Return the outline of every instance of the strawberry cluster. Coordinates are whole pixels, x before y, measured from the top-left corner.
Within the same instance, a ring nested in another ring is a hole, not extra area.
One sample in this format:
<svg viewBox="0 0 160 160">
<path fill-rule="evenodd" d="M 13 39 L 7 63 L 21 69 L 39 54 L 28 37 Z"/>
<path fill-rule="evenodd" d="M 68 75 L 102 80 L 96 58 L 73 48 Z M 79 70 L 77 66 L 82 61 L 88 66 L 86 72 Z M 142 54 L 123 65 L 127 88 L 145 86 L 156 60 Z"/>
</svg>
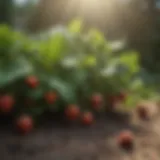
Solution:
<svg viewBox="0 0 160 160">
<path fill-rule="evenodd" d="M 133 106 L 134 96 L 137 98 L 138 94 L 140 98 L 143 86 L 137 85 L 136 78 L 139 79 L 138 75 L 140 68 L 138 61 L 138 54 L 135 52 L 124 52 L 116 55 L 105 39 L 103 35 L 96 30 L 92 29 L 85 34 L 78 29 L 75 33 L 75 26 L 80 26 L 77 28 L 83 28 L 76 21 L 71 30 L 67 28 L 55 30 L 54 34 L 43 34 L 39 37 L 31 38 L 20 33 L 18 33 L 5 26 L 0 26 L 0 55 L 4 54 L 0 59 L 0 115 L 13 115 L 16 128 L 22 133 L 29 133 L 36 125 L 39 117 L 43 117 L 46 112 L 53 113 L 51 112 L 57 113 L 61 112 L 67 121 L 80 123 L 86 126 L 90 126 L 94 123 L 98 113 L 117 109 L 121 103 L 121 106 Z M 147 111 L 141 106 L 138 111 L 140 117 L 147 117 Z M 70 31 L 74 28 L 73 32 Z"/>
<path fill-rule="evenodd" d="M 118 95 L 109 99 L 104 97 L 102 94 L 98 93 L 93 93 L 88 99 L 88 106 L 84 108 L 81 106 L 77 104 L 70 104 L 68 103 L 67 105 L 63 106 L 63 113 L 66 120 L 70 122 L 81 122 L 84 126 L 89 126 L 93 124 L 95 120 L 95 113 L 100 111 L 104 111 L 108 107 L 106 102 L 104 101 L 106 101 L 110 102 L 107 104 L 112 104 L 112 107 L 116 106 L 116 103 L 119 102 L 123 103 L 126 100 L 127 96 L 125 93 L 121 93 Z M 16 98 L 16 95 L 5 94 L 0 96 L 0 113 L 4 115 L 9 115 L 13 113 L 16 114 L 17 112 L 20 113 L 18 116 L 16 116 L 14 124 L 19 132 L 25 134 L 31 132 L 35 125 L 34 118 L 35 115 L 28 112 L 27 109 L 34 108 L 38 108 L 36 100 L 33 98 L 27 98 L 27 101 L 22 102 L 19 108 L 19 106 L 16 104 L 20 101 Z M 45 105 L 53 106 L 53 109 L 59 99 L 61 99 L 56 91 L 52 91 L 51 90 L 44 92 L 43 95 L 39 101 Z M 40 87 L 41 83 L 39 79 L 35 76 L 28 76 L 24 81 L 24 86 L 25 86 L 30 90 L 34 90 L 39 87 Z M 21 107 L 25 108 L 26 110 L 21 112 Z M 45 110 L 46 107 L 44 105 L 42 115 Z"/>
</svg>

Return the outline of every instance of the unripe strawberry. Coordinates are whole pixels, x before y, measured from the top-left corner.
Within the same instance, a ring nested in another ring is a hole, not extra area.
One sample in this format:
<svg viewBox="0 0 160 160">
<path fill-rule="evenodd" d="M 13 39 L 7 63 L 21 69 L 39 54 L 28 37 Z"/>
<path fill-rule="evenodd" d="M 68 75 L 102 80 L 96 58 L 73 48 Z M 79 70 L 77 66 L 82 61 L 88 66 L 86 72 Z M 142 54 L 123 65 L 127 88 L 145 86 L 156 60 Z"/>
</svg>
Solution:
<svg viewBox="0 0 160 160">
<path fill-rule="evenodd" d="M 15 102 L 13 97 L 9 95 L 5 95 L 1 97 L 0 98 L 0 111 L 4 113 L 8 113 L 12 111 L 13 107 Z"/>
</svg>

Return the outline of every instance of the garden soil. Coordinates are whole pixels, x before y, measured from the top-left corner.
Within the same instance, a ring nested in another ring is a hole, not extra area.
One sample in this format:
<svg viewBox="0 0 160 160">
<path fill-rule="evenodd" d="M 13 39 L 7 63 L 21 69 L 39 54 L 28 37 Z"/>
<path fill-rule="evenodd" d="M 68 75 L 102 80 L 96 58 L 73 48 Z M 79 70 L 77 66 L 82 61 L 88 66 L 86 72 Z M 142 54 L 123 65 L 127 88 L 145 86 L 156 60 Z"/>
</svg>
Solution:
<svg viewBox="0 0 160 160">
<path fill-rule="evenodd" d="M 1 127 L 0 134 L 0 160 L 160 160 L 160 115 L 157 116 L 148 121 L 141 121 L 134 117 L 135 118 L 129 118 L 126 116 L 121 116 L 117 114 L 113 115 L 109 115 L 101 116 L 93 126 L 89 127 L 84 127 L 73 125 L 70 126 L 66 125 L 63 126 L 58 124 L 57 125 L 51 122 L 50 124 L 37 128 L 34 132 L 27 136 L 21 136 L 17 134 L 9 127 Z M 134 147 L 132 151 L 126 151 L 120 148 L 117 144 L 116 137 L 121 131 L 127 129 L 132 130 L 135 135 Z"/>
</svg>

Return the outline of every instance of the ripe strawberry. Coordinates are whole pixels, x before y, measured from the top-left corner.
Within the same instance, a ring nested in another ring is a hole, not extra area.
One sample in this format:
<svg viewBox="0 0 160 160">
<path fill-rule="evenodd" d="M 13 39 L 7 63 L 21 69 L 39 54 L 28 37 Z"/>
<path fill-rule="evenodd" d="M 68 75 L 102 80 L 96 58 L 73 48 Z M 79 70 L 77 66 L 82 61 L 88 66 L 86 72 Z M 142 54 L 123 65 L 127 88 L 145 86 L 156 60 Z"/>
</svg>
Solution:
<svg viewBox="0 0 160 160">
<path fill-rule="evenodd" d="M 98 109 L 101 108 L 103 99 L 101 95 L 102 94 L 94 94 L 93 96 L 92 94 L 91 101 L 92 106 L 94 109 Z"/>
<path fill-rule="evenodd" d="M 133 133 L 131 131 L 125 130 L 126 131 L 122 131 L 119 135 L 117 139 L 118 145 L 119 145 L 123 148 L 129 150 L 127 149 L 132 149 L 133 145 L 134 137 Z"/>
<path fill-rule="evenodd" d="M 54 92 L 47 92 L 44 97 L 46 102 L 49 104 L 53 104 L 57 99 L 57 94 Z"/>
<path fill-rule="evenodd" d="M 37 77 L 35 76 L 28 76 L 25 81 L 27 85 L 31 88 L 35 88 L 39 85 L 39 81 Z"/>
<path fill-rule="evenodd" d="M 23 133 L 21 134 L 26 134 L 30 132 L 33 128 L 33 121 L 32 117 L 31 117 L 27 115 L 21 115 L 16 121 L 16 126 L 19 132 Z"/>
<path fill-rule="evenodd" d="M 15 102 L 14 103 L 14 98 L 12 96 L 8 95 L 3 95 L 5 96 L 0 97 L 0 111 L 2 111 L 4 113 L 9 113 L 13 108 L 13 106 Z"/>
<path fill-rule="evenodd" d="M 78 106 L 73 104 L 71 105 L 70 105 L 66 108 L 65 113 L 66 117 L 70 120 L 75 120 L 79 117 L 80 113 L 80 110 Z"/>
<path fill-rule="evenodd" d="M 90 112 L 87 112 L 83 113 L 83 114 L 81 118 L 83 124 L 86 125 L 91 125 L 93 123 L 94 119 L 94 117 L 92 113 Z"/>
</svg>

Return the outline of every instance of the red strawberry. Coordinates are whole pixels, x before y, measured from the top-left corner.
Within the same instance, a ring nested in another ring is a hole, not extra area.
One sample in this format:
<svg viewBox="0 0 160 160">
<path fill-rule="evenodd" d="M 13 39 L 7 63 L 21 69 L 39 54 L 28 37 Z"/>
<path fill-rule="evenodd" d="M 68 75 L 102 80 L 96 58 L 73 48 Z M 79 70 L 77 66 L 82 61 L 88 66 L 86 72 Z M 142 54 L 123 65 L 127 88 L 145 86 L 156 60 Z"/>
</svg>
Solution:
<svg viewBox="0 0 160 160">
<path fill-rule="evenodd" d="M 49 104 L 53 104 L 57 99 L 57 94 L 54 92 L 47 92 L 44 97 L 47 103 Z"/>
<path fill-rule="evenodd" d="M 101 94 L 94 94 L 91 98 L 92 107 L 95 109 L 99 109 L 102 105 L 102 103 L 103 99 Z"/>
<path fill-rule="evenodd" d="M 80 110 L 78 106 L 73 104 L 74 105 L 70 105 L 66 108 L 65 113 L 66 117 L 70 120 L 75 120 L 79 117 L 80 113 Z"/>
<path fill-rule="evenodd" d="M 83 114 L 81 118 L 83 124 L 86 125 L 91 125 L 93 123 L 94 119 L 94 117 L 92 113 L 90 112 L 87 112 L 83 113 Z"/>
<path fill-rule="evenodd" d="M 37 77 L 35 76 L 28 76 L 25 81 L 27 85 L 31 88 L 35 88 L 39 85 L 39 81 Z"/>
<path fill-rule="evenodd" d="M 31 117 L 27 115 L 21 115 L 16 121 L 16 126 L 19 131 L 23 134 L 27 134 L 27 133 L 31 132 L 31 129 L 32 131 L 34 124 L 33 126 L 33 121 L 32 117 Z"/>
<path fill-rule="evenodd" d="M 133 133 L 131 131 L 125 130 L 126 131 L 122 131 L 119 135 L 117 139 L 118 146 L 119 144 L 122 148 L 127 149 L 132 149 L 133 145 L 134 137 Z"/>
<path fill-rule="evenodd" d="M 9 113 L 13 108 L 15 102 L 13 97 L 9 95 L 5 95 L 1 97 L 0 100 L 0 110 L 5 113 Z"/>
</svg>

